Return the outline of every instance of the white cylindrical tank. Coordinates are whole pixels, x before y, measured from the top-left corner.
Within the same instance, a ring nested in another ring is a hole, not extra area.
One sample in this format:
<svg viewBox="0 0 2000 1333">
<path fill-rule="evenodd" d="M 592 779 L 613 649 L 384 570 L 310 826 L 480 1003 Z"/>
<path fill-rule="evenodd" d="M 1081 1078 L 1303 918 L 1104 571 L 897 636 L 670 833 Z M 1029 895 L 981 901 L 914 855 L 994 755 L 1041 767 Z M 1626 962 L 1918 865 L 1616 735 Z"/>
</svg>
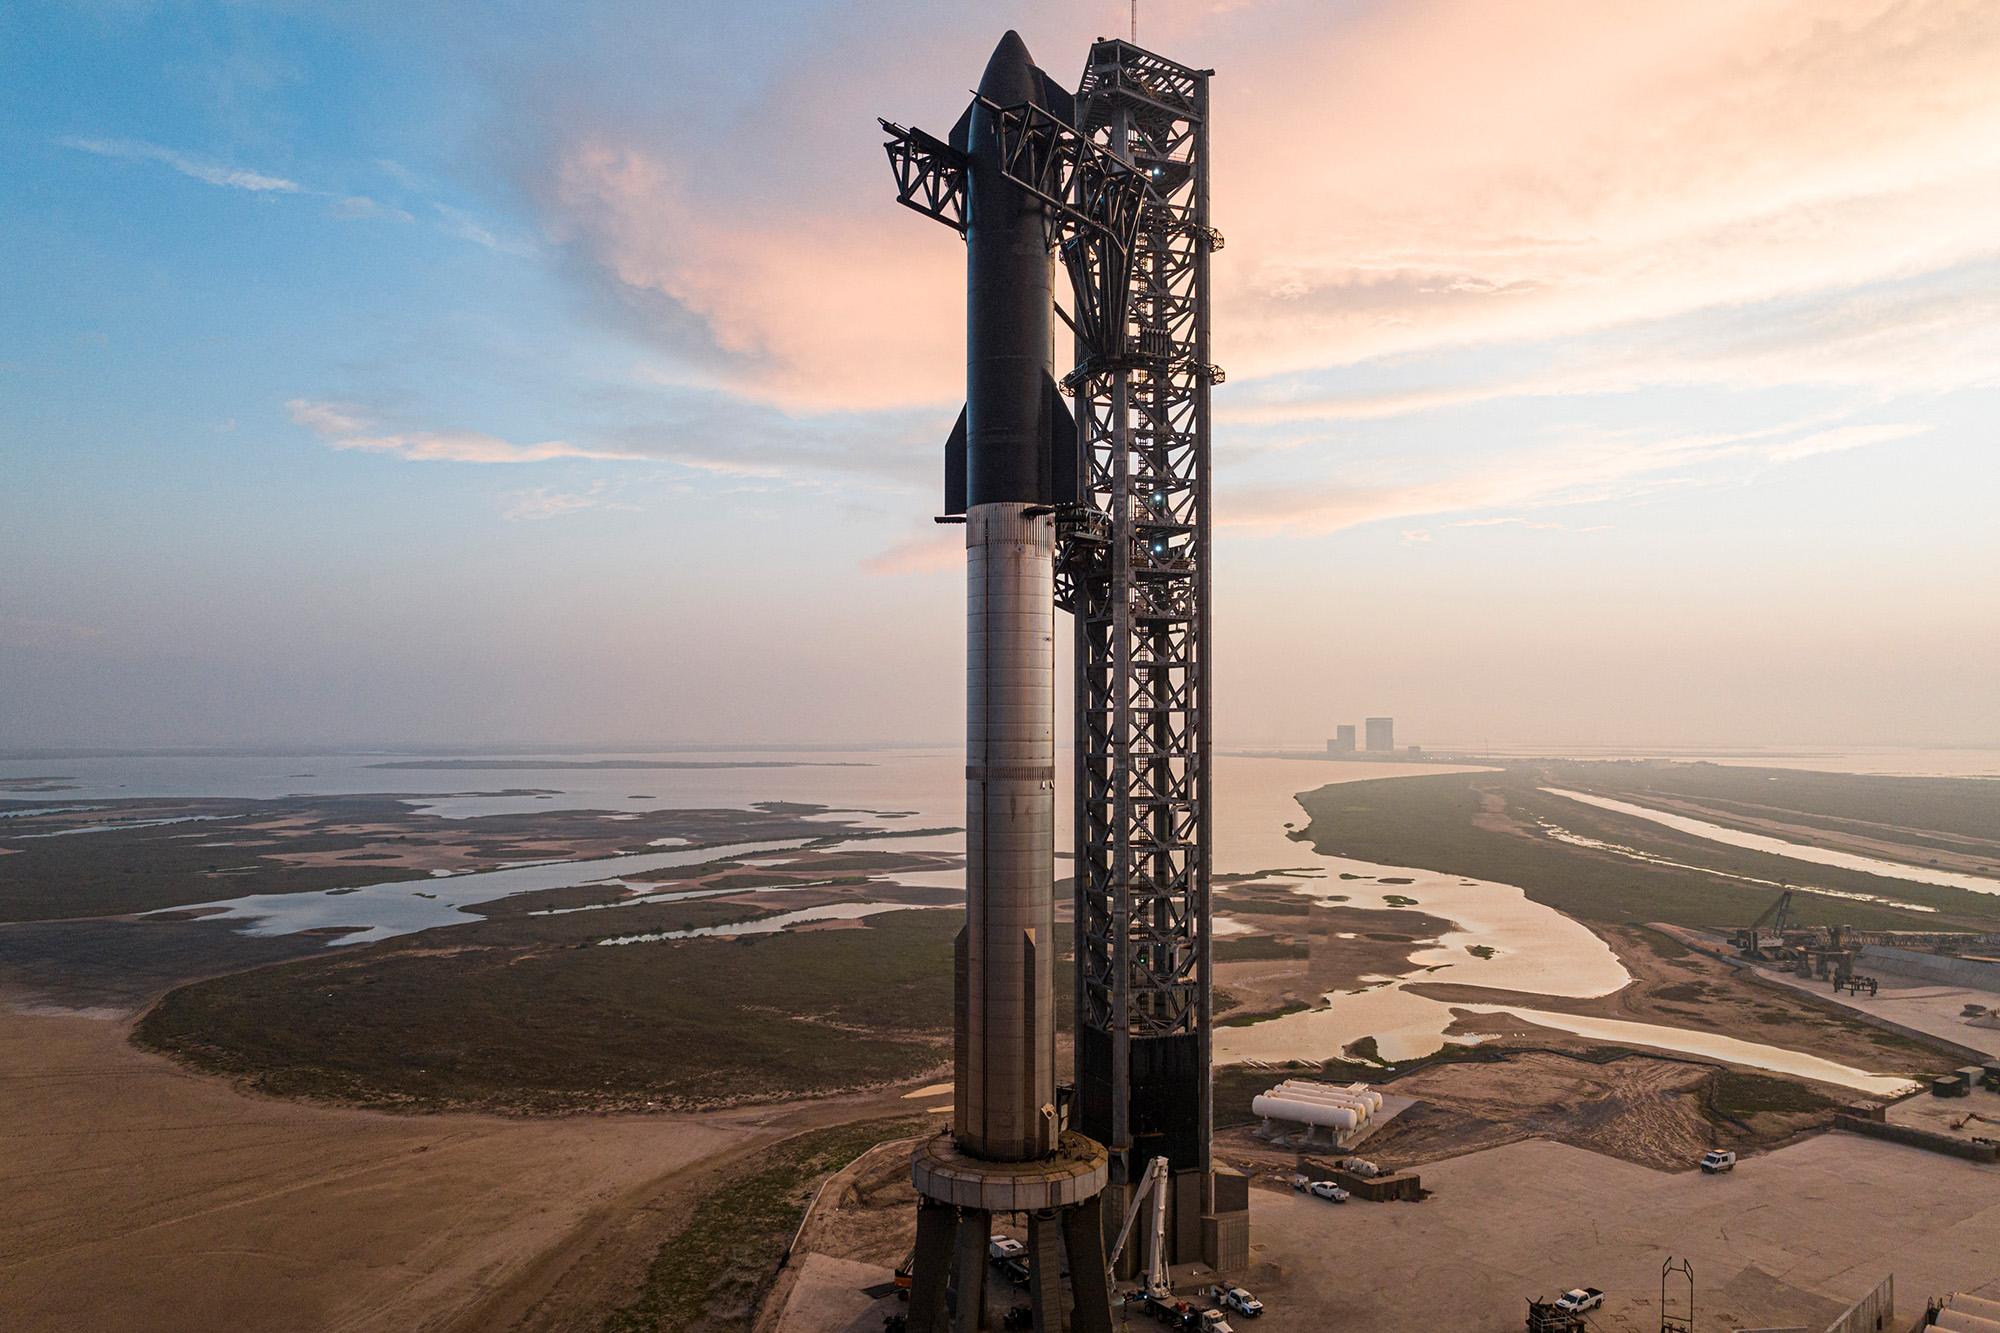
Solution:
<svg viewBox="0 0 2000 1333">
<path fill-rule="evenodd" d="M 1279 1085 L 1270 1091 L 1275 1095 L 1355 1106 L 1371 1116 L 1379 1107 L 1379 1097 L 1371 1104 L 1370 1100 L 1341 1088 L 1298 1081 Z"/>
<path fill-rule="evenodd" d="M 1304 1101 L 1266 1094 L 1254 1097 L 1251 1107 L 1253 1114 L 1272 1119 L 1289 1121 L 1344 1130 L 1355 1128 L 1362 1116 L 1357 1108 Z"/>
<path fill-rule="evenodd" d="M 1382 1095 L 1372 1090 L 1364 1082 L 1344 1086 L 1294 1079 L 1284 1081 L 1279 1087 L 1288 1091 L 1336 1094 L 1353 1098 L 1366 1105 L 1371 1114 L 1379 1112 L 1382 1104 Z"/>
<path fill-rule="evenodd" d="M 1343 1093 L 1317 1090 L 1306 1090 L 1282 1088 L 1271 1089 L 1272 1095 L 1294 1099 L 1349 1106 L 1365 1113 L 1368 1109 L 1366 1103 L 1359 1099 Z"/>
<path fill-rule="evenodd" d="M 1352 1111 L 1356 1125 L 1366 1125 L 1368 1121 L 1368 1107 L 1349 1097 L 1340 1097 L 1326 1093 L 1298 1093 L 1275 1086 L 1265 1097 L 1275 1097 L 1281 1101 L 1294 1101 L 1315 1107 L 1339 1107 L 1345 1111 Z"/>
</svg>

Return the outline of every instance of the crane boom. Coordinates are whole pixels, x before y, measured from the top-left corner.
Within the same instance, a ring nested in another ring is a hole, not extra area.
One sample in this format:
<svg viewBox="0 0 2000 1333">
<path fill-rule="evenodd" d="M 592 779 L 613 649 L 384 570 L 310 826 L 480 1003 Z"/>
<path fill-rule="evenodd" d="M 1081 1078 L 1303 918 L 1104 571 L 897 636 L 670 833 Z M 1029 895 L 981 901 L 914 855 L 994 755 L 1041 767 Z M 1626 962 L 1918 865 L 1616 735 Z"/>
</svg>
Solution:
<svg viewBox="0 0 2000 1333">
<path fill-rule="evenodd" d="M 1154 1157 L 1142 1176 L 1117 1238 L 1107 1256 L 1107 1270 L 1114 1270 L 1130 1237 L 1140 1213 L 1151 1195 L 1154 1213 L 1146 1286 L 1148 1295 L 1160 1296 L 1170 1291 L 1166 1278 L 1164 1234 L 1167 1185 L 1170 1164 L 1166 1157 Z"/>
</svg>

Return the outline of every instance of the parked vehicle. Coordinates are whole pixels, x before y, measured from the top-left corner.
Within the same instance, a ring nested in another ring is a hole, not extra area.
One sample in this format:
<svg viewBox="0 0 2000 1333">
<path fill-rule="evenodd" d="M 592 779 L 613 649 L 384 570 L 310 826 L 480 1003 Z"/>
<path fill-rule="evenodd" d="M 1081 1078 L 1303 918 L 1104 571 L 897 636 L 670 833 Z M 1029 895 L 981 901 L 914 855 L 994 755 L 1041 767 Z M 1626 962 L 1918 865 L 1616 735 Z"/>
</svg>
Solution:
<svg viewBox="0 0 2000 1333">
<path fill-rule="evenodd" d="M 1704 1155 L 1699 1164 L 1702 1171 L 1711 1174 L 1733 1170 L 1737 1157 L 1734 1151 L 1714 1150 Z"/>
<path fill-rule="evenodd" d="M 1235 1333 L 1227 1321 L 1223 1311 L 1211 1309 L 1200 1311 L 1195 1326 L 1199 1333 Z"/>
<path fill-rule="evenodd" d="M 1027 1252 L 1024 1243 L 1014 1238 L 996 1233 L 989 1236 L 989 1260 L 997 1263 L 1023 1256 Z"/>
<path fill-rule="evenodd" d="M 1291 1184 L 1293 1189 L 1298 1192 L 1306 1192 L 1312 1183 L 1309 1177 L 1302 1174 L 1296 1174 L 1291 1177 Z"/>
<path fill-rule="evenodd" d="M 1350 1198 L 1349 1192 L 1332 1181 L 1318 1181 L 1311 1184 L 1308 1191 L 1314 1196 L 1337 1203 L 1344 1203 Z"/>
<path fill-rule="evenodd" d="M 1262 1314 L 1263 1306 L 1250 1292 L 1242 1288 L 1222 1288 L 1218 1287 L 1213 1289 L 1215 1298 L 1222 1307 L 1235 1311 L 1248 1318 L 1256 1318 Z"/>
<path fill-rule="evenodd" d="M 1001 1262 L 999 1268 L 1002 1275 L 1014 1285 L 1018 1287 L 1028 1286 L 1030 1282 L 1030 1272 L 1023 1258 L 1011 1258 Z"/>
<path fill-rule="evenodd" d="M 1605 1295 L 1601 1290 L 1594 1288 L 1580 1288 L 1567 1291 L 1554 1303 L 1556 1308 L 1567 1313 L 1580 1313 L 1594 1309 L 1604 1304 Z"/>
</svg>

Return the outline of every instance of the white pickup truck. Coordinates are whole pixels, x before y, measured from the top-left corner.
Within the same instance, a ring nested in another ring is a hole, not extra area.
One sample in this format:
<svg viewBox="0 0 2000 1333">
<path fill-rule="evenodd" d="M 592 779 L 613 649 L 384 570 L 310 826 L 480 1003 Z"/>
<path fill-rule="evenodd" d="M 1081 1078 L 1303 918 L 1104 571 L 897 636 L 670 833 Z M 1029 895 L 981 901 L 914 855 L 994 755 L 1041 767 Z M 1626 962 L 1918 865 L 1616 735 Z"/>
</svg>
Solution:
<svg viewBox="0 0 2000 1333">
<path fill-rule="evenodd" d="M 1733 1151 L 1713 1150 L 1706 1154 L 1699 1162 L 1700 1169 L 1705 1173 L 1715 1173 L 1731 1171 L 1736 1163 L 1737 1157 Z"/>
<path fill-rule="evenodd" d="M 1233 1310 L 1246 1317 L 1253 1318 L 1260 1316 L 1263 1312 L 1263 1305 L 1248 1290 L 1238 1287 L 1223 1288 L 1218 1286 L 1212 1289 L 1214 1298 L 1224 1308 Z"/>
<path fill-rule="evenodd" d="M 1557 1309 L 1569 1313 L 1580 1313 L 1594 1309 L 1602 1305 L 1606 1296 L 1601 1290 L 1594 1288 L 1580 1288 L 1567 1291 L 1554 1303 Z"/>
</svg>

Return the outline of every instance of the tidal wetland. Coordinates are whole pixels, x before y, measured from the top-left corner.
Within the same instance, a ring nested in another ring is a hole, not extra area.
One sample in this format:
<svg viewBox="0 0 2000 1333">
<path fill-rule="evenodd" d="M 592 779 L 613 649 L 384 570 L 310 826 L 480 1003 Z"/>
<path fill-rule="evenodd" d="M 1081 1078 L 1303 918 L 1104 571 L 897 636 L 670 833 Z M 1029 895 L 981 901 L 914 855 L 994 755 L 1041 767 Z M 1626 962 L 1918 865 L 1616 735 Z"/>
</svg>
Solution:
<svg viewBox="0 0 2000 1333">
<path fill-rule="evenodd" d="M 887 1132 L 922 1124 L 949 1083 L 950 960 L 963 870 L 960 760 L 948 751 L 706 757 L 721 767 L 562 764 L 474 769 L 508 786 L 465 791 L 466 768 L 313 761 L 247 779 L 240 771 L 128 796 L 104 773 L 45 780 L 0 802 L 0 952 L 13 1096 L 37 1096 L 36 1130 L 8 1175 L 34 1220 L 9 1232 L 0 1296 L 62 1261 L 97 1181 L 153 1134 L 200 1122 L 186 1159 L 126 1179 L 120 1205 L 164 1219 L 142 1244 L 188 1261 L 317 1208 L 331 1230 L 293 1249 L 328 1270 L 324 1324 L 395 1314 L 396 1327 L 746 1328 L 765 1288 L 756 1274 L 808 1188 Z M 1250 1133 L 1249 1098 L 1286 1068 L 1378 1083 L 1419 1100 L 1368 1148 L 1385 1165 L 1420 1165 L 1541 1138 L 1666 1173 L 1718 1143 L 1752 1153 L 1823 1131 L 1836 1105 L 1963 1061 L 1805 990 L 1764 984 L 1671 933 L 1747 924 L 1789 883 L 1804 920 L 1879 930 L 2000 931 L 2000 896 L 1745 846 L 1619 808 L 1628 804 L 1717 828 L 1972 877 L 2000 862 L 1994 783 L 1650 764 L 1518 762 L 1492 767 L 1221 759 L 1215 866 L 1218 1155 L 1254 1172 L 1284 1165 Z M 463 1163 L 539 1134 L 525 1170 L 552 1183 L 569 1144 L 682 1144 L 611 1160 L 579 1206 L 537 1223 L 494 1217 L 419 1260 L 342 1269 L 343 1230 L 371 1226 L 366 1199 L 331 1206 L 326 1163 L 302 1157 L 294 1193 L 280 1155 L 259 1168 L 270 1180 L 198 1225 L 139 1195 L 200 1185 L 200 1145 L 245 1152 L 297 1116 L 404 1188 L 485 1189 L 476 1172 L 434 1176 L 413 1153 L 449 1140 Z M 234 1300 L 289 1270 L 246 1257 L 229 1287 Z M 129 1270 L 135 1251 L 112 1230 L 88 1261 Z M 113 1286 L 135 1311 L 162 1291 L 140 1272 Z M 763 1202 L 735 1216 L 715 1199 L 749 1181 Z M 472 1288 L 448 1278 L 468 1263 L 499 1275 Z M 213 1326 L 198 1301 L 183 1328 Z"/>
</svg>

